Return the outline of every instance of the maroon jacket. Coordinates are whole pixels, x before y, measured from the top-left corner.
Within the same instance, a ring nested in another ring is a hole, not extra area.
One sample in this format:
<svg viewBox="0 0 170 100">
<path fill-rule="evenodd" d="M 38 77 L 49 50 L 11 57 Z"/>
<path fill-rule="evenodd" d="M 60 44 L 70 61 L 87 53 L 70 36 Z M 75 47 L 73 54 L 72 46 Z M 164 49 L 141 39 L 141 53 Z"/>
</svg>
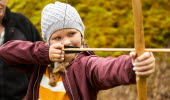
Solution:
<svg viewBox="0 0 170 100">
<path fill-rule="evenodd" d="M 105 58 L 94 55 L 93 52 L 81 52 L 78 56 L 67 68 L 67 73 L 62 74 L 63 79 L 63 83 L 65 87 L 67 93 L 71 99 L 72 100 L 96 100 L 97 98 L 97 93 L 101 90 L 108 89 L 117 86 L 121 85 L 125 85 L 135 83 L 135 74 L 132 68 L 131 58 L 129 56 L 125 55 L 116 58 L 110 57 Z M 37 100 L 39 92 L 39 88 L 40 82 L 48 64 L 52 63 L 49 59 L 49 45 L 42 42 L 36 42 L 34 43 L 26 41 L 22 41 L 16 40 L 17 41 L 12 41 L 5 44 L 1 47 L 0 48 L 0 57 L 5 60 L 6 63 L 11 65 L 21 71 L 32 74 L 31 75 L 31 77 L 27 93 L 25 100 Z M 67 74 L 68 78 L 68 81 L 66 75 Z"/>
</svg>

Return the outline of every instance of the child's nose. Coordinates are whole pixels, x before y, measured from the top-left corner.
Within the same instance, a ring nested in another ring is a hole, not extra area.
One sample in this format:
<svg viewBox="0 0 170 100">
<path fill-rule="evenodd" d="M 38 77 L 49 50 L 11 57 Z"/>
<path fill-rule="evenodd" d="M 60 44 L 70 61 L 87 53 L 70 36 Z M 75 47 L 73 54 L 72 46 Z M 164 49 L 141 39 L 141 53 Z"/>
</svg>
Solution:
<svg viewBox="0 0 170 100">
<path fill-rule="evenodd" d="M 63 42 L 64 45 L 70 45 L 71 43 L 72 42 L 68 39 L 64 39 Z"/>
</svg>

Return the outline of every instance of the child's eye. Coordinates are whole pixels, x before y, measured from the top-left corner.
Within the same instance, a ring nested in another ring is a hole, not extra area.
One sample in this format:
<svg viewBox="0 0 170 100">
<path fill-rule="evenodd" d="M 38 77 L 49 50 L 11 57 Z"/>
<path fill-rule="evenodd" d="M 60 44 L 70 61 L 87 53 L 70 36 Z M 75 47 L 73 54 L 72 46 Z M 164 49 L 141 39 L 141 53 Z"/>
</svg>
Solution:
<svg viewBox="0 0 170 100">
<path fill-rule="evenodd" d="M 55 37 L 55 40 L 61 40 L 61 37 Z"/>
<path fill-rule="evenodd" d="M 72 36 L 76 33 L 73 32 L 68 35 Z"/>
</svg>

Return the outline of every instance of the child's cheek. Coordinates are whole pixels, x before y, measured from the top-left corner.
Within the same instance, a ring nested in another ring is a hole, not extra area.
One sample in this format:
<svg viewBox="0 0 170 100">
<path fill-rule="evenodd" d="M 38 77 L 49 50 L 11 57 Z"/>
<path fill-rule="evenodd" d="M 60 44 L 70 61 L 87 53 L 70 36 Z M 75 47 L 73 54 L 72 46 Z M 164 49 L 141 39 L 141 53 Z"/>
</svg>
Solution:
<svg viewBox="0 0 170 100">
<path fill-rule="evenodd" d="M 81 45 L 81 41 L 79 40 L 73 40 L 72 42 L 73 46 L 75 46 L 80 47 Z"/>
</svg>

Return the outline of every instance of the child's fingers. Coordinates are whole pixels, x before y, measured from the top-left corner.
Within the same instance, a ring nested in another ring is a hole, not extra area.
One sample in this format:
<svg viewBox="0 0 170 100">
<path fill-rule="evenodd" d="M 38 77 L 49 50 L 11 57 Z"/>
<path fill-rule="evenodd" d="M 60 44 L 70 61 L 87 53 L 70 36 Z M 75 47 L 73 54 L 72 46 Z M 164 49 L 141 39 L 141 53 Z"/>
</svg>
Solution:
<svg viewBox="0 0 170 100">
<path fill-rule="evenodd" d="M 64 61 L 64 55 L 60 54 L 62 55 L 58 54 L 53 54 L 52 53 L 51 58 L 50 60 L 54 62 L 60 62 Z"/>
<path fill-rule="evenodd" d="M 60 43 L 58 43 L 50 45 L 55 49 L 64 49 L 64 45 Z"/>
<path fill-rule="evenodd" d="M 151 55 L 151 53 L 149 52 L 144 52 L 142 55 L 136 58 L 137 61 L 142 61 L 148 59 Z"/>
<path fill-rule="evenodd" d="M 62 49 L 64 46 L 62 44 L 58 43 L 57 44 L 53 44 L 50 46 L 49 53 L 49 57 L 51 61 L 56 62 L 60 62 L 64 61 L 64 51 Z"/>
<path fill-rule="evenodd" d="M 55 62 L 59 62 L 59 63 L 64 61 L 64 58 L 56 59 L 58 58 L 53 58 L 52 61 Z"/>
<path fill-rule="evenodd" d="M 135 62 L 133 64 L 135 67 L 146 66 L 154 62 L 155 62 L 155 61 L 154 57 L 150 57 L 142 61 L 135 60 Z"/>
<path fill-rule="evenodd" d="M 132 57 L 133 61 L 137 56 L 136 52 L 132 52 L 134 51 L 130 52 L 129 56 L 130 54 L 130 57 Z"/>
<path fill-rule="evenodd" d="M 130 52 L 129 56 L 132 58 L 132 64 L 134 65 L 135 60 L 137 56 L 136 52 L 132 52 L 134 51 Z"/>
<path fill-rule="evenodd" d="M 148 76 L 152 74 L 155 70 L 155 59 L 152 52 L 146 52 L 142 54 L 142 55 L 135 59 L 135 62 L 133 64 L 134 68 L 133 69 L 137 75 L 142 76 Z"/>
<path fill-rule="evenodd" d="M 148 76 L 152 74 L 153 72 L 154 74 L 155 69 L 150 69 L 150 70 L 142 72 L 137 72 L 136 70 L 135 74 L 139 76 Z"/>
<path fill-rule="evenodd" d="M 57 59 L 59 59 L 64 58 L 64 55 L 62 54 L 52 54 L 51 57 Z"/>
<path fill-rule="evenodd" d="M 65 52 L 59 49 L 51 49 L 51 53 L 54 54 L 63 54 Z"/>
<path fill-rule="evenodd" d="M 138 72 L 142 72 L 153 69 L 154 67 L 154 63 L 150 63 L 149 65 L 137 67 L 134 67 L 133 70 Z"/>
</svg>

